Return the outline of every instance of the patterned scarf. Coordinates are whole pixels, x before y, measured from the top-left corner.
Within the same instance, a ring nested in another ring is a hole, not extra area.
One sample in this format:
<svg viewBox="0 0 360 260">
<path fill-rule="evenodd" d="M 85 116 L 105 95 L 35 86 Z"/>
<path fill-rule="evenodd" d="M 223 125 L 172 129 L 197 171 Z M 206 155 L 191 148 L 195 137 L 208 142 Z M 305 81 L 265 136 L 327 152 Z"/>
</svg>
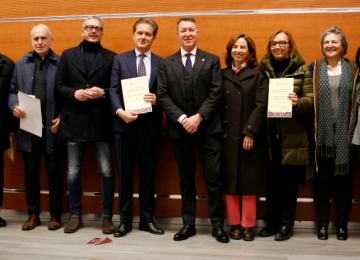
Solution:
<svg viewBox="0 0 360 260">
<path fill-rule="evenodd" d="M 246 62 L 244 62 L 238 67 L 237 68 L 234 62 L 232 62 L 232 69 L 235 73 L 237 75 L 242 71 L 248 66 L 248 63 Z"/>
<path fill-rule="evenodd" d="M 342 72 L 338 92 L 339 90 L 339 104 L 335 116 L 335 125 L 333 125 L 333 120 L 330 92 L 330 85 L 327 70 L 328 61 L 327 63 L 326 57 L 322 62 L 320 75 L 319 94 L 319 108 L 318 131 L 317 154 L 320 157 L 328 157 L 335 158 L 335 176 L 349 174 L 349 148 L 348 144 L 349 128 L 349 122 L 350 118 L 349 113 L 349 107 L 353 85 L 352 84 L 350 64 L 342 58 L 341 63 L 341 70 Z"/>
</svg>

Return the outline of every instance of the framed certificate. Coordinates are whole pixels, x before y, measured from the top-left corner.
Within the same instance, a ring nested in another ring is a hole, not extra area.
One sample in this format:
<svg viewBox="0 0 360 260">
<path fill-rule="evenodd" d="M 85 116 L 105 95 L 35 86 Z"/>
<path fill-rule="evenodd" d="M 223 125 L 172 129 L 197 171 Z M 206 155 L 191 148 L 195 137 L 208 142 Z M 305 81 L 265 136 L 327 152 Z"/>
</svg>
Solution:
<svg viewBox="0 0 360 260">
<path fill-rule="evenodd" d="M 292 118 L 292 101 L 288 97 L 291 92 L 293 92 L 294 78 L 280 78 L 278 79 L 270 79 L 269 87 L 268 104 L 268 110 L 267 112 L 268 118 Z"/>
<path fill-rule="evenodd" d="M 136 112 L 140 114 L 152 112 L 152 107 L 151 102 L 144 101 L 144 95 L 149 93 L 149 89 L 147 77 L 143 76 L 144 77 L 138 77 L 129 79 L 121 80 L 122 89 L 125 109 L 131 111 Z"/>
</svg>

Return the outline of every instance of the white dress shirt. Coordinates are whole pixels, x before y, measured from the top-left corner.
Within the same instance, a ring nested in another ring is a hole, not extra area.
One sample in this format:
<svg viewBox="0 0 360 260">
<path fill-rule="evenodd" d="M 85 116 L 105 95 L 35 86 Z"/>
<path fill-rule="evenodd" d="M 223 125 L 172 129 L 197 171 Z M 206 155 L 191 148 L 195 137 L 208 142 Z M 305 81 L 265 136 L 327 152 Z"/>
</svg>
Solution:
<svg viewBox="0 0 360 260">
<path fill-rule="evenodd" d="M 337 65 L 337 71 L 335 75 L 334 71 L 330 65 L 327 65 L 327 70 L 328 76 L 337 76 L 342 74 L 341 67 L 341 60 L 340 60 Z"/>
</svg>

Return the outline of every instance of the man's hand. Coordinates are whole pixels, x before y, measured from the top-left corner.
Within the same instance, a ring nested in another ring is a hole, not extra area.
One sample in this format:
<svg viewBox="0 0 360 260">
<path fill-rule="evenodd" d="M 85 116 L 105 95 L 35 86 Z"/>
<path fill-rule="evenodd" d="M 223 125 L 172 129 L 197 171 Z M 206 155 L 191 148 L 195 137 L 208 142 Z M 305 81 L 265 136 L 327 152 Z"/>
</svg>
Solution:
<svg viewBox="0 0 360 260">
<path fill-rule="evenodd" d="M 183 122 L 182 120 L 183 127 L 188 133 L 192 134 L 198 131 L 198 128 L 200 124 L 203 119 L 201 118 L 199 114 L 195 114 L 189 118 L 184 118 Z"/>
<path fill-rule="evenodd" d="M 96 99 L 101 98 L 104 92 L 104 90 L 98 87 L 95 86 L 89 89 L 87 89 L 85 90 L 92 94 L 92 98 L 89 99 Z"/>
<path fill-rule="evenodd" d="M 122 110 L 119 110 L 117 114 L 125 123 L 129 123 L 136 120 L 138 117 L 138 113 L 127 110 L 126 111 Z"/>
<path fill-rule="evenodd" d="M 54 118 L 56 119 L 52 120 L 53 125 L 51 127 L 51 131 L 53 134 L 57 134 L 58 130 L 58 126 L 60 121 L 60 118 Z"/>
<path fill-rule="evenodd" d="M 145 94 L 144 97 L 144 101 L 149 102 L 151 102 L 152 105 L 157 105 L 156 99 L 156 95 L 153 93 L 148 93 L 150 94 Z"/>
<path fill-rule="evenodd" d="M 78 100 L 79 101 L 85 101 L 89 99 L 93 99 L 93 93 L 87 90 L 81 89 L 80 90 L 76 90 L 74 94 L 74 98 Z"/>
<path fill-rule="evenodd" d="M 26 116 L 26 114 L 24 110 L 18 106 L 14 106 L 16 107 L 13 110 L 13 115 L 18 118 L 25 118 Z"/>
</svg>

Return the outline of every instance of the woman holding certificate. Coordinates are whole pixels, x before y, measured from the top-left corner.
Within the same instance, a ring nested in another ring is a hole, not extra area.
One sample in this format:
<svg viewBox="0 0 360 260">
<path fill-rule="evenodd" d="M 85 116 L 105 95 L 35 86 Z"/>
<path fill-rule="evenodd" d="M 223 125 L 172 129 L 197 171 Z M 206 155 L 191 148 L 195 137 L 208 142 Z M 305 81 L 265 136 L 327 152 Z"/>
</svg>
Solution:
<svg viewBox="0 0 360 260">
<path fill-rule="evenodd" d="M 313 108 L 313 102 L 312 79 L 311 74 L 303 59 L 297 50 L 294 40 L 288 31 L 280 30 L 276 30 L 270 37 L 266 53 L 260 63 L 260 67 L 265 70 L 271 81 L 286 78 L 293 78 L 293 92 L 289 93 L 288 97 L 291 101 L 292 110 L 291 112 L 292 118 L 268 118 L 267 124 L 268 150 L 269 159 L 268 170 L 268 193 L 266 197 L 267 213 L 268 213 L 267 224 L 260 232 L 260 236 L 267 237 L 275 235 L 275 240 L 281 241 L 290 239 L 293 234 L 293 227 L 295 218 L 296 206 L 298 191 L 298 183 L 305 184 L 306 178 L 306 167 L 309 163 L 309 154 L 308 123 L 310 119 L 310 113 Z M 273 90 L 270 87 L 269 92 Z"/>
<path fill-rule="evenodd" d="M 267 145 L 266 138 L 266 113 L 268 89 L 268 81 L 264 72 L 259 71 L 255 45 L 251 38 L 244 34 L 237 34 L 231 38 L 226 48 L 226 68 L 222 70 L 224 92 L 221 107 L 222 124 L 223 128 L 222 151 L 222 170 L 226 197 L 227 221 L 231 226 L 230 238 L 235 239 L 242 239 L 249 242 L 255 239 L 251 228 L 255 226 L 256 218 L 257 196 L 266 194 L 266 164 L 267 156 L 266 149 Z"/>
<path fill-rule="evenodd" d="M 316 61 L 311 64 L 310 68 L 313 72 L 314 79 L 315 121 L 315 135 L 316 149 L 314 154 L 316 159 L 315 186 L 315 204 L 317 209 L 318 225 L 318 239 L 323 240 L 328 240 L 328 234 L 329 216 L 330 212 L 333 182 L 336 184 L 337 240 L 345 240 L 348 238 L 347 231 L 348 220 L 352 204 L 353 184 L 355 166 L 351 155 L 352 143 L 360 146 L 360 138 L 359 129 L 357 129 L 357 135 L 353 135 L 357 120 L 358 108 L 356 97 L 356 87 L 354 80 L 357 74 L 357 68 L 355 62 L 347 60 L 343 57 L 347 52 L 348 44 L 345 36 L 337 26 L 324 31 L 320 39 L 322 53 L 326 57 L 322 60 Z"/>
</svg>

